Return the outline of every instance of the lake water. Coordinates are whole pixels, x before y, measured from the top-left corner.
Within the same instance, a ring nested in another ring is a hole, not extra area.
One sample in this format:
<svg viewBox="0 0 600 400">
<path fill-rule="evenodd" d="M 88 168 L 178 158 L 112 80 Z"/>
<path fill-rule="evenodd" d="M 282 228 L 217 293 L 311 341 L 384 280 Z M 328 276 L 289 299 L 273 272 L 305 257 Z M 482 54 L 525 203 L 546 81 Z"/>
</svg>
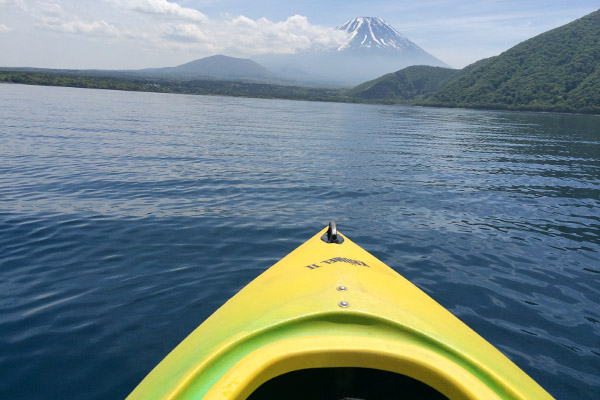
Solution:
<svg viewBox="0 0 600 400">
<path fill-rule="evenodd" d="M 600 389 L 600 116 L 518 113 L 228 98 L 9 85 L 0 85 L 0 399 L 123 399 L 156 364 L 192 330 L 249 281 L 335 219 L 340 231 L 413 282 L 496 346 L 558 399 L 594 399 Z"/>
</svg>

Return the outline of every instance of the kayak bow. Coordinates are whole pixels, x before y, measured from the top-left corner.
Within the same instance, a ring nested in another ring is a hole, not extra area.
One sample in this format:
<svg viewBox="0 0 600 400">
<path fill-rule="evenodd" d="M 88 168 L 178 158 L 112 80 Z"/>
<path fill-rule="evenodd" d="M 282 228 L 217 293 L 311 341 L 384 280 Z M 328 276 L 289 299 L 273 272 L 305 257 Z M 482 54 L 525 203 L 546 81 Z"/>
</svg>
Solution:
<svg viewBox="0 0 600 400">
<path fill-rule="evenodd" d="M 283 384 L 288 385 L 296 371 L 317 371 L 316 375 L 326 376 L 333 369 L 352 371 L 353 377 L 362 371 L 392 375 L 419 384 L 443 398 L 462 399 L 551 399 L 550 395 L 513 363 L 490 344 L 419 289 L 373 256 L 336 231 L 333 223 L 263 273 L 227 302 L 195 330 L 149 373 L 127 399 L 245 399 L 254 393 L 253 398 L 261 392 L 268 393 L 270 383 L 287 376 L 293 376 Z M 305 374 L 299 387 L 310 387 Z M 355 378 L 349 385 L 360 383 L 360 378 Z"/>
</svg>

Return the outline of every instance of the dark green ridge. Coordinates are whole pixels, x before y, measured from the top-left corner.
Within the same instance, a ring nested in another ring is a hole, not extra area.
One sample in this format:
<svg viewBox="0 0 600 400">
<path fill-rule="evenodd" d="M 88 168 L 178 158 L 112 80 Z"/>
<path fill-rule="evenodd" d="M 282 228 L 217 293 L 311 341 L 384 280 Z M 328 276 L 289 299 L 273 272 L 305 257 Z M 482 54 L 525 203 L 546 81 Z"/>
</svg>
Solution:
<svg viewBox="0 0 600 400">
<path fill-rule="evenodd" d="M 451 82 L 425 101 L 424 105 L 477 108 L 592 113 L 600 113 L 600 10 L 568 24 L 539 35 L 520 44 L 495 57 L 485 60 L 467 73 Z"/>
<path fill-rule="evenodd" d="M 358 102 L 355 99 L 345 96 L 345 90 L 339 89 L 314 88 L 301 86 L 293 86 L 237 81 L 224 81 L 211 79 L 201 80 L 179 80 L 156 78 L 132 78 L 108 76 L 90 76 L 71 74 L 26 71 L 4 70 L 0 69 L 0 82 L 35 85 L 118 90 L 201 95 L 217 95 L 241 97 L 282 99 L 332 102 Z"/>
<path fill-rule="evenodd" d="M 483 59 L 460 70 L 447 68 L 427 66 L 414 66 L 408 67 L 393 73 L 387 74 L 374 80 L 363 83 L 348 91 L 348 95 L 358 99 L 375 103 L 382 102 L 401 104 L 420 104 L 425 100 L 429 98 L 446 85 L 466 74 L 483 63 L 487 62 L 490 59 Z"/>
<path fill-rule="evenodd" d="M 400 103 L 427 98 L 433 94 L 458 75 L 461 71 L 459 70 L 439 67 L 425 66 L 411 66 L 396 72 L 388 74 L 374 80 L 366 82 L 348 91 L 348 95 L 365 100 L 389 99 Z"/>
</svg>

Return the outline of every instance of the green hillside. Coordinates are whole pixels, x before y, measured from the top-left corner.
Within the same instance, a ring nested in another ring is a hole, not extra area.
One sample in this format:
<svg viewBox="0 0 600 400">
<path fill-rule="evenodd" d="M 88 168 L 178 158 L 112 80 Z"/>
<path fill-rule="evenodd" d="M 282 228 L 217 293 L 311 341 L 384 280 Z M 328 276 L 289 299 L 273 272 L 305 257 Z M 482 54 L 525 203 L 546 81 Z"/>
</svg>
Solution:
<svg viewBox="0 0 600 400">
<path fill-rule="evenodd" d="M 526 41 L 493 58 L 481 63 L 469 72 L 451 82 L 432 96 L 425 104 L 430 105 L 457 107 L 573 112 L 600 113 L 600 10 L 573 22 L 542 34 Z"/>
<path fill-rule="evenodd" d="M 425 66 L 411 66 L 396 72 L 385 75 L 379 78 L 362 84 L 350 90 L 347 94 L 353 97 L 365 100 L 372 100 L 385 99 L 396 102 L 403 102 L 426 98 L 437 91 L 456 76 L 461 71 L 453 69 L 439 67 Z"/>
</svg>

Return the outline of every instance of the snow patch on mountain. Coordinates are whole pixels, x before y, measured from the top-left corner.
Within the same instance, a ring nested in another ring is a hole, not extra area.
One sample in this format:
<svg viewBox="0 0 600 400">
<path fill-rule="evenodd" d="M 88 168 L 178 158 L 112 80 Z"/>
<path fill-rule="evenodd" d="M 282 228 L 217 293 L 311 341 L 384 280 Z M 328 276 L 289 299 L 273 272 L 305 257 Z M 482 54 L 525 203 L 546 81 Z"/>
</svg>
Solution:
<svg viewBox="0 0 600 400">
<path fill-rule="evenodd" d="M 380 18 L 370 17 L 356 17 L 336 27 L 336 29 L 347 32 L 350 38 L 348 42 L 338 47 L 338 51 L 366 49 L 401 52 L 409 50 L 422 50 L 421 48 L 401 34 L 392 26 Z"/>
<path fill-rule="evenodd" d="M 300 82 L 309 80 L 316 83 L 330 83 L 335 85 L 346 86 L 355 85 L 401 69 L 413 65 L 426 65 L 448 67 L 445 63 L 427 52 L 408 39 L 381 18 L 363 17 L 356 17 L 337 27 L 338 31 L 347 37 L 346 41 L 323 50 L 303 51 L 292 54 L 284 55 L 268 54 L 254 57 L 258 62 L 284 78 L 291 81 Z"/>
</svg>

